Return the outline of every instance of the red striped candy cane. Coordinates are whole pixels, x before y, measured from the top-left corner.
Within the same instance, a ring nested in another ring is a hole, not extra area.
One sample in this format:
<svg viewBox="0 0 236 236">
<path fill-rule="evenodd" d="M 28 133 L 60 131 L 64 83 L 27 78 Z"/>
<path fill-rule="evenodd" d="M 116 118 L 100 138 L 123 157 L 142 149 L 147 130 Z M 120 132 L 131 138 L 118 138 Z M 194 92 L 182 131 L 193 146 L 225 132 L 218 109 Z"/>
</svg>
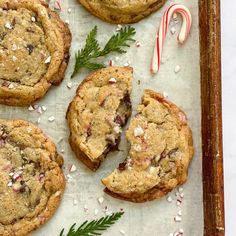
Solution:
<svg viewBox="0 0 236 236">
<path fill-rule="evenodd" d="M 192 20 L 191 14 L 188 8 L 182 5 L 178 4 L 173 4 L 166 10 L 162 18 L 160 26 L 157 34 L 156 37 L 155 47 L 153 57 L 151 68 L 151 72 L 153 73 L 157 73 L 159 71 L 160 67 L 162 52 L 164 44 L 164 42 L 171 18 L 172 17 L 174 13 L 178 13 L 182 15 L 183 19 L 183 22 L 182 27 L 177 39 L 180 44 L 183 44 L 186 40 L 189 34 L 191 28 Z"/>
</svg>

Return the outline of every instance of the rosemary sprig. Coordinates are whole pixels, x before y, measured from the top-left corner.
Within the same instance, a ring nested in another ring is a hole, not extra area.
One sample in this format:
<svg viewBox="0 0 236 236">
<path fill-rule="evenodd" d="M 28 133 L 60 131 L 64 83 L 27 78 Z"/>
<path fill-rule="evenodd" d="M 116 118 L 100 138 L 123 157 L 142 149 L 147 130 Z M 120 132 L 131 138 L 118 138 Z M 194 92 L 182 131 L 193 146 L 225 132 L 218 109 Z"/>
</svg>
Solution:
<svg viewBox="0 0 236 236">
<path fill-rule="evenodd" d="M 115 52 L 121 54 L 126 53 L 126 51 L 121 47 L 130 47 L 128 43 L 128 42 L 132 42 L 136 40 L 132 39 L 136 32 L 134 28 L 130 26 L 122 28 L 119 33 L 116 34 L 112 36 L 103 49 L 101 50 L 100 46 L 96 38 L 97 32 L 97 26 L 95 26 L 92 30 L 87 37 L 85 47 L 77 52 L 75 56 L 76 60 L 76 62 L 74 67 L 74 71 L 71 77 L 73 77 L 78 73 L 81 68 L 86 68 L 90 70 L 95 70 L 106 67 L 105 66 L 105 65 L 101 63 L 91 62 L 92 59 L 98 58 L 106 55 L 112 52 Z"/>
<path fill-rule="evenodd" d="M 102 235 L 101 231 L 104 231 L 113 225 L 124 213 L 125 212 L 116 212 L 118 213 L 113 213 L 112 215 L 104 217 L 98 220 L 94 220 L 90 222 L 86 221 L 76 230 L 75 228 L 76 224 L 73 224 L 69 230 L 69 231 L 66 236 L 87 236 Z M 63 229 L 60 234 L 60 236 L 64 236 L 64 229 Z"/>
</svg>

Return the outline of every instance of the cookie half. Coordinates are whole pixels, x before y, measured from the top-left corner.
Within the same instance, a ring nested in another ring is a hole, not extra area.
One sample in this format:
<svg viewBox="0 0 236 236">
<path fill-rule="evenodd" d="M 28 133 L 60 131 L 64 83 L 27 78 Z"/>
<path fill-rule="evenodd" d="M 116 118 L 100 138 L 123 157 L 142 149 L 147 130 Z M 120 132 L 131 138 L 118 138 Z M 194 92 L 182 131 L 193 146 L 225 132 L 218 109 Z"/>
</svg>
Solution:
<svg viewBox="0 0 236 236">
<path fill-rule="evenodd" d="M 57 152 L 55 146 L 49 138 L 38 128 L 32 124 L 21 120 L 4 120 L 0 119 L 0 210 L 0 236 L 21 236 L 28 235 L 31 231 L 35 230 L 47 222 L 49 218 L 53 215 L 61 200 L 65 186 L 64 176 L 62 171 L 63 159 Z"/>
<path fill-rule="evenodd" d="M 133 70 L 129 67 L 111 67 L 99 70 L 93 73 L 86 78 L 77 89 L 76 95 L 70 105 L 67 112 L 67 117 L 70 130 L 70 144 L 77 157 L 92 170 L 95 171 L 106 156 L 109 151 L 117 148 L 119 141 L 122 129 L 131 113 L 131 103 L 130 99 L 132 76 Z"/>
<path fill-rule="evenodd" d="M 145 0 L 147 1 L 139 0 L 132 0 L 134 1 L 126 0 L 78 0 L 89 12 L 103 20 L 111 23 L 122 24 L 133 23 L 137 22 L 146 17 L 160 8 L 165 4 L 166 0 Z"/>
<path fill-rule="evenodd" d="M 103 183 L 106 187 L 105 192 L 115 197 L 134 202 L 144 202 L 159 198 L 165 195 L 177 186 L 183 184 L 187 179 L 188 168 L 194 152 L 191 130 L 188 125 L 186 116 L 183 111 L 174 104 L 169 101 L 160 94 L 150 90 L 146 90 L 141 103 L 138 108 L 138 114 L 132 120 L 126 135 L 130 145 L 129 157 L 110 175 L 102 180 Z"/>
<path fill-rule="evenodd" d="M 71 41 L 71 34 L 69 30 L 68 25 L 61 21 L 57 13 L 50 10 L 44 2 L 37 0 L 0 0 L 0 103 L 15 106 L 26 106 L 31 104 L 35 101 L 44 96 L 51 86 L 59 84 L 62 80 L 70 57 L 69 52 Z"/>
</svg>

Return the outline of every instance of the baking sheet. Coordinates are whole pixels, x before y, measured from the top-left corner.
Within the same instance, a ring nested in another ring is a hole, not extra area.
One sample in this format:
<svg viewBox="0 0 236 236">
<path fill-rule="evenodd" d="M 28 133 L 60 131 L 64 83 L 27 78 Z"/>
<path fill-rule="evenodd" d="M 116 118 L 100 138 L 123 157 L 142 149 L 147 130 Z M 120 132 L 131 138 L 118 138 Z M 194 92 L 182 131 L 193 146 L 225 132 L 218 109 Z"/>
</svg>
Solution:
<svg viewBox="0 0 236 236">
<path fill-rule="evenodd" d="M 105 63 L 110 59 L 114 60 L 115 65 L 123 65 L 128 62 L 134 67 L 134 75 L 132 99 L 134 108 L 133 115 L 135 115 L 135 109 L 139 103 L 143 89 L 150 88 L 160 92 L 168 93 L 169 99 L 179 105 L 186 113 L 193 131 L 195 155 L 190 167 L 188 181 L 183 187 L 184 198 L 181 206 L 176 206 L 176 190 L 169 194 L 173 200 L 170 204 L 165 198 L 146 203 L 136 204 L 115 199 L 103 193 L 103 187 L 100 180 L 114 169 L 127 155 L 127 146 L 124 132 L 120 147 L 122 151 L 110 153 L 105 161 L 97 172 L 93 173 L 77 160 L 70 148 L 67 141 L 69 133 L 65 118 L 65 114 L 69 103 L 72 99 L 79 84 L 88 73 L 84 71 L 77 75 L 75 79 L 71 81 L 70 76 L 73 70 L 75 52 L 84 46 L 85 38 L 94 25 L 98 25 L 98 40 L 104 44 L 118 26 L 103 22 L 92 16 L 79 5 L 76 0 L 64 0 L 62 10 L 60 14 L 64 20 L 68 20 L 73 36 L 71 52 L 71 58 L 65 78 L 61 85 L 50 90 L 46 96 L 36 104 L 47 106 L 47 111 L 40 114 L 35 111 L 30 111 L 26 108 L 9 107 L 0 105 L 0 118 L 20 118 L 36 123 L 40 116 L 39 127 L 43 129 L 52 139 L 57 144 L 59 152 L 64 150 L 63 156 L 65 160 L 64 171 L 68 180 L 63 200 L 58 210 L 52 219 L 43 227 L 31 235 L 38 236 L 57 236 L 64 226 L 67 230 L 75 222 L 79 224 L 86 220 L 97 218 L 105 215 L 103 208 L 107 207 L 108 211 L 115 212 L 124 209 L 125 213 L 123 217 L 103 235 L 121 235 L 121 231 L 130 236 L 143 235 L 165 236 L 175 232 L 182 228 L 186 236 L 196 236 L 203 235 L 203 209 L 202 186 L 202 163 L 201 140 L 201 119 L 199 45 L 198 12 L 198 0 L 181 0 L 177 2 L 188 6 L 193 16 L 193 24 L 190 36 L 186 44 L 182 46 L 178 45 L 176 39 L 181 23 L 181 17 L 179 23 L 174 26 L 177 32 L 173 35 L 169 32 L 166 38 L 161 69 L 156 76 L 152 77 L 149 70 L 153 51 L 155 34 L 164 10 L 172 3 L 177 1 L 170 1 L 159 11 L 148 18 L 134 25 L 137 33 L 135 38 L 142 43 L 140 48 L 132 46 L 125 55 L 113 55 L 104 59 Z M 182 222 L 175 222 L 174 218 L 178 213 L 180 209 L 182 213 Z M 69 168 L 72 163 L 77 167 L 76 173 L 69 173 Z M 97 200 L 100 196 L 105 198 L 103 204 L 99 204 Z M 178 73 L 173 72 L 178 64 L 182 70 Z M 50 116 L 55 116 L 55 122 L 47 121 Z M 72 82 L 72 89 L 67 88 L 67 82 Z M 97 217 L 93 212 L 98 209 Z M 72 12 L 68 14 L 68 8 L 71 8 Z M 58 141 L 62 136 L 64 141 Z M 141 85 L 137 84 L 140 79 Z M 51 1 L 52 6 L 54 1 Z"/>
</svg>

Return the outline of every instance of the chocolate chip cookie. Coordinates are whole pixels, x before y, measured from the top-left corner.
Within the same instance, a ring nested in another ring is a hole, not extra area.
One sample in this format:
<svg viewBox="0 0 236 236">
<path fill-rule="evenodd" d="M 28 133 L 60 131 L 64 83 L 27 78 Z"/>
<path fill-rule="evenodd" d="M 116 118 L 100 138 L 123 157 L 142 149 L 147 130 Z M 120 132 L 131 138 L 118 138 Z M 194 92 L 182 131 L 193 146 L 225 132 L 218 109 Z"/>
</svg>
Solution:
<svg viewBox="0 0 236 236">
<path fill-rule="evenodd" d="M 84 0 L 78 0 L 89 12 L 107 22 L 121 24 L 134 23 L 146 17 L 163 6 L 167 0 L 145 0 L 147 1 L 139 0 Z"/>
<path fill-rule="evenodd" d="M 58 207 L 62 197 L 65 185 L 64 176 L 62 170 L 63 160 L 61 156 L 57 154 L 55 146 L 49 138 L 38 128 L 32 124 L 21 120 L 4 120 L 0 119 L 0 236 L 24 236 L 46 223 Z"/>
<path fill-rule="evenodd" d="M 187 179 L 188 168 L 193 155 L 193 150 L 192 133 L 187 123 L 187 118 L 183 111 L 160 94 L 150 90 L 146 90 L 142 99 L 142 103 L 138 108 L 138 113 L 131 121 L 130 127 L 127 132 L 127 138 L 130 144 L 130 148 L 129 155 L 125 161 L 110 175 L 102 180 L 103 183 L 106 187 L 105 191 L 112 196 L 126 200 L 136 202 L 144 202 L 159 198 L 165 195 L 178 185 L 184 184 Z"/>
<path fill-rule="evenodd" d="M 0 103 L 15 106 L 26 106 L 45 95 L 45 94 L 51 86 L 59 84 L 63 78 L 69 59 L 69 50 L 71 42 L 71 35 L 67 24 L 61 21 L 57 13 L 51 11 L 43 1 L 35 0 L 0 0 Z"/>
<path fill-rule="evenodd" d="M 97 71 L 88 76 L 77 89 L 76 95 L 70 105 L 67 112 L 67 117 L 70 130 L 70 144 L 77 157 L 86 165 L 91 169 L 95 171 L 106 156 L 108 152 L 117 147 L 122 129 L 131 113 L 131 104 L 130 97 L 133 68 L 127 67 L 109 67 Z"/>
</svg>

